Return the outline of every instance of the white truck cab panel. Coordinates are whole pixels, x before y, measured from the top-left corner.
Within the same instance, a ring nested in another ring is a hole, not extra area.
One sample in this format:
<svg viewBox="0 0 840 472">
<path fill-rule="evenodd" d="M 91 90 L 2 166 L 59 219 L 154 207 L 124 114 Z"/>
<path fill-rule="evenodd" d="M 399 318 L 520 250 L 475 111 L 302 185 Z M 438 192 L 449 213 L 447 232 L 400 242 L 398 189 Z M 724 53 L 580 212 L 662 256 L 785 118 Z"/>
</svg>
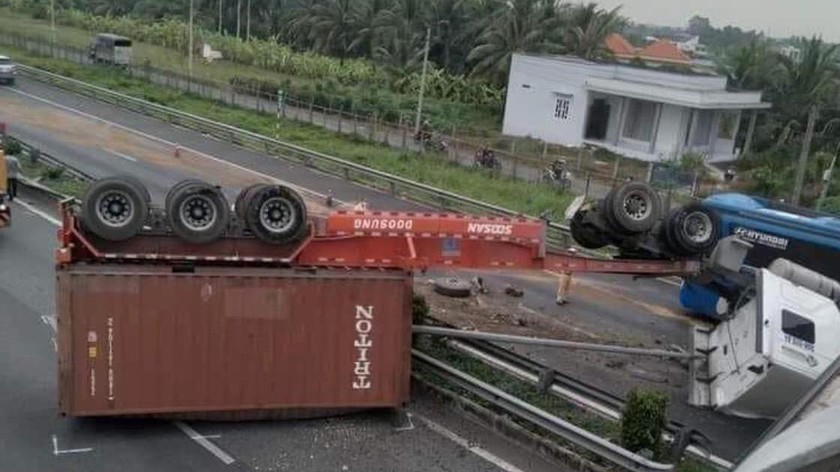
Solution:
<svg viewBox="0 0 840 472">
<path fill-rule="evenodd" d="M 733 316 L 710 331 L 695 329 L 693 333 L 694 350 L 706 358 L 694 362 L 692 370 L 690 404 L 711 407 L 735 415 L 749 417 L 774 417 L 803 392 L 840 353 L 840 311 L 833 300 L 781 277 L 766 269 L 761 269 L 756 275 L 756 291 L 753 297 L 748 291 L 744 299 L 748 300 L 737 308 Z"/>
</svg>

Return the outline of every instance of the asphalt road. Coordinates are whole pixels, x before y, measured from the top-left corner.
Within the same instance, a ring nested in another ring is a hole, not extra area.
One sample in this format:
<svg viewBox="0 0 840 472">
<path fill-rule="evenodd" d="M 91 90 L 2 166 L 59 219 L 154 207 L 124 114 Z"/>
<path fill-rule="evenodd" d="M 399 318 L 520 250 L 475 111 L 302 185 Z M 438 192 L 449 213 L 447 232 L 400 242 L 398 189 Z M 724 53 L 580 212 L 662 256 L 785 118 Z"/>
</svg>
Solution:
<svg viewBox="0 0 840 472">
<path fill-rule="evenodd" d="M 160 202 L 171 183 L 186 177 L 197 176 L 224 184 L 231 196 L 238 188 L 258 179 L 275 178 L 308 190 L 309 203 L 331 190 L 337 199 L 352 202 L 364 197 L 373 209 L 416 210 L 423 207 L 310 169 L 248 150 L 153 119 L 23 79 L 15 89 L 0 89 L 0 121 L 7 121 L 11 133 L 77 168 L 97 177 L 130 172 L 148 185 L 156 201 Z M 523 304 L 608 340 L 652 347 L 662 344 L 686 345 L 689 322 L 678 307 L 676 287 L 654 279 L 632 280 L 628 277 L 595 275 L 576 277 L 570 305 L 561 307 L 554 306 L 554 288 L 551 276 L 481 271 L 487 283 L 497 288 L 512 285 L 525 289 Z M 732 454 L 751 441 L 762 427 L 762 423 L 743 426 L 743 422 L 681 407 L 682 420 L 695 422 L 706 429 Z M 555 366 L 572 369 L 570 373 L 616 393 L 625 393 L 626 385 L 617 385 L 609 371 L 590 370 L 585 363 L 568 362 L 569 356 L 532 351 L 534 355 Z M 175 158 L 172 151 L 176 142 L 183 148 L 182 158 Z M 437 271 L 427 276 L 451 275 L 449 271 Z"/>
<path fill-rule="evenodd" d="M 12 203 L 13 226 L 0 232 L 0 420 L 0 470 L 5 472 L 54 470 L 87 472 L 100 470 L 147 471 L 287 470 L 292 471 L 433 471 L 558 470 L 558 465 L 548 462 L 483 427 L 452 414 L 445 407 L 422 395 L 416 395 L 408 410 L 413 416 L 413 430 L 397 430 L 386 412 L 372 412 L 330 419 L 229 423 L 190 422 L 186 427 L 208 438 L 232 462 L 228 464 L 190 438 L 175 422 L 134 419 L 75 419 L 58 417 L 56 410 L 56 364 L 53 340 L 54 286 L 53 252 L 57 225 L 49 220 L 50 209 L 45 202 L 32 201 L 23 195 L 23 204 Z"/>
</svg>

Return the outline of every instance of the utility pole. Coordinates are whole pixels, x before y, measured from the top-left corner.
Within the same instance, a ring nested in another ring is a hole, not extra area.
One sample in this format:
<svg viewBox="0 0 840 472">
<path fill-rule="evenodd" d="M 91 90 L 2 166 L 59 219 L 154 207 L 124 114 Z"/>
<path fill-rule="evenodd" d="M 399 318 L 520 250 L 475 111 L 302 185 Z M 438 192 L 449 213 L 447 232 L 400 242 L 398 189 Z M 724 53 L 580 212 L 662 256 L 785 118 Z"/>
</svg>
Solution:
<svg viewBox="0 0 840 472">
<path fill-rule="evenodd" d="M 251 0 L 247 0 L 247 5 L 246 26 L 246 40 L 248 41 L 250 40 L 251 20 Z"/>
<path fill-rule="evenodd" d="M 837 149 L 828 168 L 825 172 L 823 176 L 823 184 L 820 195 L 817 202 L 816 209 L 818 211 L 820 211 L 830 188 L 834 170 L 836 162 L 840 153 L 840 145 L 838 145 Z"/>
<path fill-rule="evenodd" d="M 803 188 L 805 174 L 816 122 L 818 114 L 817 104 L 813 104 L 809 112 L 807 126 L 798 163 L 794 190 L 791 203 L 794 205 L 799 205 Z"/>
<path fill-rule="evenodd" d="M 193 9 L 194 5 L 194 0 L 190 0 L 189 9 L 189 20 L 188 49 L 189 47 L 188 56 L 188 76 L 192 78 L 193 72 L 193 53 L 194 47 L 193 43 L 194 39 L 193 23 L 194 11 Z"/>
<path fill-rule="evenodd" d="M 429 26 L 427 29 L 424 52 L 424 56 L 422 70 L 420 87 L 418 95 L 418 102 L 415 123 L 415 136 L 417 136 L 420 130 L 423 100 L 429 52 L 431 28 Z"/>
<path fill-rule="evenodd" d="M 222 33 L 222 24 L 223 0 L 219 0 L 218 5 L 218 34 L 221 35 Z"/>
</svg>

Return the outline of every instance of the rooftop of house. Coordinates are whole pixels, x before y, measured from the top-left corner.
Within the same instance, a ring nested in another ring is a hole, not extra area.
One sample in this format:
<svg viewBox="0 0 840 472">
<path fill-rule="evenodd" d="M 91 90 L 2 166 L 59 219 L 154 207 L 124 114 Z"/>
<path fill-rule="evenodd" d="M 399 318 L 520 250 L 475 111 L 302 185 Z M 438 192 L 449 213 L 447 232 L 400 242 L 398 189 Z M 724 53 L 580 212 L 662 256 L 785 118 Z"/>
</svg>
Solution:
<svg viewBox="0 0 840 472">
<path fill-rule="evenodd" d="M 642 48 L 637 48 L 633 46 L 621 35 L 617 33 L 612 33 L 606 38 L 605 43 L 606 47 L 616 58 L 623 59 L 633 59 L 637 58 L 643 61 L 659 63 L 685 65 L 690 65 L 693 59 L 684 52 L 680 50 L 674 42 L 664 39 L 659 39 Z"/>
</svg>

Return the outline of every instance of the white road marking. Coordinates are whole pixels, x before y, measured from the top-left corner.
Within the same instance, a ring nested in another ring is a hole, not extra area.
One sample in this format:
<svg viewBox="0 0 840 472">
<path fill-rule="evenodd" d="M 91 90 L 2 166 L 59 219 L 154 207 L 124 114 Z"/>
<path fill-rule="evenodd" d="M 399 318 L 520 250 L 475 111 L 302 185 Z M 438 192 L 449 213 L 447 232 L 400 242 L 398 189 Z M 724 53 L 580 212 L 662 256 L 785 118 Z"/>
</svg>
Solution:
<svg viewBox="0 0 840 472">
<path fill-rule="evenodd" d="M 395 431 L 410 431 L 415 429 L 415 427 L 411 418 L 412 418 L 412 414 L 410 412 L 406 412 L 407 425 L 395 428 L 394 427 Z"/>
<path fill-rule="evenodd" d="M 681 279 L 677 277 L 659 277 L 661 278 L 656 278 L 655 280 L 671 285 L 678 287 L 682 287 L 682 279 Z"/>
<path fill-rule="evenodd" d="M 248 168 L 235 163 L 224 160 L 197 150 L 146 133 L 67 106 L 58 103 L 53 101 L 12 88 L 10 91 L 50 105 L 69 112 L 137 135 L 166 145 L 172 147 L 173 151 L 177 145 L 182 151 L 188 151 L 201 157 L 213 160 L 220 163 L 237 169 L 241 171 L 262 177 L 276 183 L 281 183 L 302 192 L 321 198 L 326 199 L 327 195 L 298 186 L 269 175 Z M 349 205 L 345 202 L 333 197 L 333 201 L 343 205 Z"/>
<path fill-rule="evenodd" d="M 57 437 L 54 433 L 52 436 L 53 454 L 56 456 L 63 454 L 67 454 L 84 453 L 90 452 L 94 450 L 93 448 L 85 448 L 67 449 L 63 450 L 59 449 Z"/>
<path fill-rule="evenodd" d="M 105 148 L 104 149 L 104 150 L 110 153 L 129 161 L 133 162 L 137 162 L 137 159 L 129 155 L 113 150 Z"/>
<path fill-rule="evenodd" d="M 510 463 L 486 450 L 474 443 L 460 436 L 456 433 L 441 425 L 421 415 L 414 415 L 430 429 L 435 432 L 494 465 L 500 469 L 509 472 L 524 472 L 523 470 Z"/>
<path fill-rule="evenodd" d="M 21 206 L 31 213 L 41 217 L 50 223 L 56 226 L 61 226 L 61 221 L 45 212 L 26 202 L 19 199 L 17 199 L 12 202 Z"/>
<path fill-rule="evenodd" d="M 42 322 L 50 327 L 53 332 L 57 332 L 57 325 L 55 316 L 43 315 L 39 318 L 41 318 Z"/>
<path fill-rule="evenodd" d="M 229 465 L 235 462 L 235 459 L 220 448 L 207 439 L 207 436 L 202 435 L 185 423 L 181 421 L 174 421 L 175 426 L 179 428 L 183 432 L 191 439 L 200 445 L 220 460 L 226 465 Z"/>
</svg>

